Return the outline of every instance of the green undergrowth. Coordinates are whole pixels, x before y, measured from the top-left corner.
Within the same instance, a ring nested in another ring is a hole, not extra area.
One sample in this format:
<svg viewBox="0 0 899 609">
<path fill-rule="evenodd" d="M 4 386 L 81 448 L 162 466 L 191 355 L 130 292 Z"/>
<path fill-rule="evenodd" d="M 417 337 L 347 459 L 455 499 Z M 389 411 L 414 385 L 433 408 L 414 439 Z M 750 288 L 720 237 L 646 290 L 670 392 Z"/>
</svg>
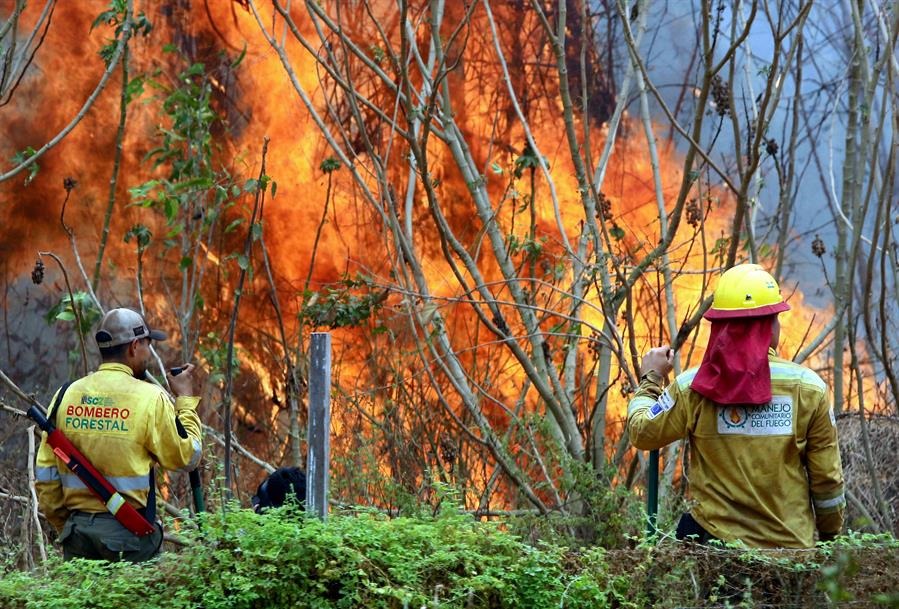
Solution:
<svg viewBox="0 0 899 609">
<path fill-rule="evenodd" d="M 225 514 L 208 515 L 199 531 L 179 531 L 189 545 L 148 564 L 136 565 L 51 559 L 41 570 L 31 573 L 4 567 L 0 591 L 0 607 L 22 609 L 135 607 L 208 609 L 309 607 L 421 608 L 664 607 L 799 607 L 860 606 L 899 607 L 899 542 L 888 536 L 851 536 L 809 551 L 762 551 L 725 547 L 703 547 L 669 541 L 636 544 L 634 548 L 610 550 L 595 547 L 572 550 L 547 544 L 531 546 L 496 523 L 479 522 L 459 513 L 445 513 L 433 518 L 387 518 L 374 514 L 332 515 L 325 524 L 284 509 L 262 516 L 236 509 Z"/>
</svg>

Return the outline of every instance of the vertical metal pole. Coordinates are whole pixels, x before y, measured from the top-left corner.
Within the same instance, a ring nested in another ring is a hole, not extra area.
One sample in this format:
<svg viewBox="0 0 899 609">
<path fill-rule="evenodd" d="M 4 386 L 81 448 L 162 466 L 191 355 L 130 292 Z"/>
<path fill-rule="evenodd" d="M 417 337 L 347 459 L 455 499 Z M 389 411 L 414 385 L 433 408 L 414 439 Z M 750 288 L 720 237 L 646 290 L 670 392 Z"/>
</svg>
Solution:
<svg viewBox="0 0 899 609">
<path fill-rule="evenodd" d="M 328 496 L 330 445 L 330 396 L 331 374 L 331 334 L 318 332 L 311 335 L 309 382 L 308 440 L 307 459 L 307 510 L 322 520 L 326 519 L 328 511 Z"/>
<path fill-rule="evenodd" d="M 647 504 L 648 524 L 647 531 L 650 536 L 654 536 L 657 532 L 658 491 L 659 479 L 659 449 L 649 451 L 649 459 L 647 473 Z"/>
</svg>

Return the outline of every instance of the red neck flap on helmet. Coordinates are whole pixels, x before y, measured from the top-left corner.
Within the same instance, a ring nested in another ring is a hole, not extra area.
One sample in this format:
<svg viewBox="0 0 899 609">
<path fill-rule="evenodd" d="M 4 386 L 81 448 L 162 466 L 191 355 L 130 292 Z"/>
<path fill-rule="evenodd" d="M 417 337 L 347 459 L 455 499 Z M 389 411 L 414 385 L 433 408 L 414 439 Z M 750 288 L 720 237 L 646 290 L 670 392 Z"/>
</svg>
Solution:
<svg viewBox="0 0 899 609">
<path fill-rule="evenodd" d="M 773 323 L 776 315 L 767 315 L 762 317 L 735 318 L 712 321 L 710 336 L 705 356 L 691 385 L 693 390 L 717 404 L 766 404 L 772 399 L 768 351 L 771 343 Z"/>
</svg>

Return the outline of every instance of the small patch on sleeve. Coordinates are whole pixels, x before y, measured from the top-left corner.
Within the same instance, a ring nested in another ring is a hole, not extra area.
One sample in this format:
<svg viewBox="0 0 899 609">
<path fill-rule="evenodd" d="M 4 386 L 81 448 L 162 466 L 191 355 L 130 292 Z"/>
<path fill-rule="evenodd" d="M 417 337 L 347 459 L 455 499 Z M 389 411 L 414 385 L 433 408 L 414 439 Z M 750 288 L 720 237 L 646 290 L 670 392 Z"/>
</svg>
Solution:
<svg viewBox="0 0 899 609">
<path fill-rule="evenodd" d="M 674 401 L 670 394 L 668 389 L 666 388 L 656 401 L 650 408 L 647 416 L 650 420 L 674 407 Z"/>
<path fill-rule="evenodd" d="M 832 425 L 832 427 L 836 427 L 836 423 L 834 410 L 832 404 L 829 409 L 829 418 Z"/>
</svg>

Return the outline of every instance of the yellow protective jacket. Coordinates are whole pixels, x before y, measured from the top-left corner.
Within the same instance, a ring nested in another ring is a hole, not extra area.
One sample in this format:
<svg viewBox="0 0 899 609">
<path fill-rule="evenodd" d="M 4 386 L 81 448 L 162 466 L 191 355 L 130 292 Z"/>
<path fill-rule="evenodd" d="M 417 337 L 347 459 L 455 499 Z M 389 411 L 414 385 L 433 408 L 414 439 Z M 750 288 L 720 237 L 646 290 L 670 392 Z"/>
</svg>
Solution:
<svg viewBox="0 0 899 609">
<path fill-rule="evenodd" d="M 776 356 L 773 350 L 769 350 L 772 402 L 763 406 L 717 405 L 689 388 L 698 368 L 683 372 L 663 391 L 656 373 L 645 375 L 628 409 L 628 430 L 633 446 L 643 450 L 657 449 L 679 439 L 689 438 L 690 464 L 688 472 L 693 518 L 711 534 L 725 541 L 741 540 L 752 547 L 813 547 L 815 527 L 825 537 L 840 533 L 845 504 L 841 462 L 834 417 L 824 381 L 811 370 Z"/>
<path fill-rule="evenodd" d="M 173 405 L 163 388 L 135 378 L 130 367 L 119 363 L 103 363 L 97 371 L 72 383 L 67 389 L 51 421 L 133 506 L 139 509 L 146 506 L 150 489 L 150 471 L 156 462 L 165 469 L 190 471 L 198 465 L 201 454 L 201 425 L 196 410 L 199 397 L 178 397 Z M 61 530 L 71 511 L 105 512 L 106 508 L 56 456 L 48 443 L 44 432 L 36 460 L 36 485 L 40 507 L 57 530 Z"/>
</svg>

